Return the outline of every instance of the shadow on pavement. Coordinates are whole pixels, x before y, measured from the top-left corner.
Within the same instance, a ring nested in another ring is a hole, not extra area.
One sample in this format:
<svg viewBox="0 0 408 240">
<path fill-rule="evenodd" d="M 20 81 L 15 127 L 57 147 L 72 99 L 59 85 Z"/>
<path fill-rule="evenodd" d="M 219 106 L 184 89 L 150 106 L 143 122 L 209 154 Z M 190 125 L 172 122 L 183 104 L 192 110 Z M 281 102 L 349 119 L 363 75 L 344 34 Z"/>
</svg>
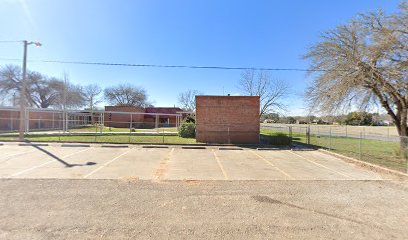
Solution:
<svg viewBox="0 0 408 240">
<path fill-rule="evenodd" d="M 67 167 L 84 166 L 88 166 L 97 164 L 94 162 L 88 162 L 84 164 L 72 164 L 67 162 L 50 152 L 44 149 L 39 146 L 33 144 L 32 146 L 37 149 L 50 156 Z"/>
</svg>

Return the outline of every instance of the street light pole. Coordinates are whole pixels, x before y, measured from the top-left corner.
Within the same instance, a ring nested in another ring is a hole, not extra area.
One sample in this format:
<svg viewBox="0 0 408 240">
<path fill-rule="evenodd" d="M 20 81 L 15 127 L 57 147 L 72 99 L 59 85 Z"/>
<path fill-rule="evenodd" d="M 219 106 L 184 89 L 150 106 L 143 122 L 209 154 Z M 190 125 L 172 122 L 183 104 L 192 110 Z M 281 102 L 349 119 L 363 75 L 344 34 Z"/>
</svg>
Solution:
<svg viewBox="0 0 408 240">
<path fill-rule="evenodd" d="M 26 104 L 26 91 L 27 85 L 26 81 L 27 61 L 27 46 L 33 44 L 34 44 L 38 47 L 40 47 L 42 43 L 36 42 L 29 42 L 25 40 L 21 42 L 23 42 L 24 51 L 23 54 L 22 76 L 22 80 L 20 94 L 20 114 L 19 135 L 19 140 L 24 140 L 24 136 L 26 119 L 27 118 L 25 110 Z"/>
<path fill-rule="evenodd" d="M 20 92 L 20 115 L 19 134 L 19 140 L 24 140 L 25 124 L 26 116 L 25 112 L 26 96 L 26 75 L 27 55 L 27 49 L 28 43 L 25 39 L 23 42 L 24 48 L 23 58 L 22 73 L 22 84 Z"/>
</svg>

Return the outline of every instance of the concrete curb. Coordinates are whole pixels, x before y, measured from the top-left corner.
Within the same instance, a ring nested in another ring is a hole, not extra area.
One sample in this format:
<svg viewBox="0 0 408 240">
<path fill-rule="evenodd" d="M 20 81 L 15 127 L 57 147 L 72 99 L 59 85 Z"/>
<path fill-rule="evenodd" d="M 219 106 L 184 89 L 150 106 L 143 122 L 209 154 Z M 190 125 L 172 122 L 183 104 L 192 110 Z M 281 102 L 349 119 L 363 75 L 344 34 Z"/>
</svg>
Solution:
<svg viewBox="0 0 408 240">
<path fill-rule="evenodd" d="M 43 143 L 37 143 L 39 144 L 35 143 L 21 143 L 17 145 L 20 146 L 49 146 L 49 144 Z"/>
<path fill-rule="evenodd" d="M 218 148 L 218 150 L 244 150 L 242 148 L 228 147 L 222 147 Z"/>
<path fill-rule="evenodd" d="M 206 149 L 206 147 L 202 146 L 183 146 L 180 148 L 185 149 Z"/>
<path fill-rule="evenodd" d="M 390 169 L 374 164 L 366 162 L 349 157 L 323 149 L 320 149 L 319 147 L 318 151 L 323 152 L 330 155 L 341 158 L 347 161 L 365 166 L 366 167 L 372 168 L 378 171 L 384 172 L 395 175 L 401 176 L 407 178 L 408 178 L 408 174 L 394 170 Z"/>
<path fill-rule="evenodd" d="M 262 151 L 271 150 L 282 150 L 279 148 L 257 148 L 256 150 Z"/>
<path fill-rule="evenodd" d="M 61 147 L 90 147 L 90 145 L 88 144 L 61 144 Z"/>
<path fill-rule="evenodd" d="M 142 148 L 168 148 L 168 146 L 159 146 L 149 145 L 145 145 L 147 146 L 142 146 Z"/>
<path fill-rule="evenodd" d="M 126 145 L 101 145 L 102 148 L 127 148 L 130 146 Z"/>
</svg>

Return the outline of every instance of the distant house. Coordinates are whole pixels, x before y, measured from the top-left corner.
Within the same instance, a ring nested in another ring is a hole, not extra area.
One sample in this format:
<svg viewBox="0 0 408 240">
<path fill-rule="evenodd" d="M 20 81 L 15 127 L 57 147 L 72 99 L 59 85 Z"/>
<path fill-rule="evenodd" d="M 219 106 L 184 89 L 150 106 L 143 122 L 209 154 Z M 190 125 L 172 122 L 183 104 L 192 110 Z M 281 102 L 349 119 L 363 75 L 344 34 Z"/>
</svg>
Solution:
<svg viewBox="0 0 408 240">
<path fill-rule="evenodd" d="M 392 125 L 392 122 L 388 120 L 381 120 L 376 124 L 379 126 L 388 126 Z"/>
<path fill-rule="evenodd" d="M 308 124 L 308 122 L 304 120 L 300 119 L 301 120 L 296 120 L 296 124 Z"/>
</svg>

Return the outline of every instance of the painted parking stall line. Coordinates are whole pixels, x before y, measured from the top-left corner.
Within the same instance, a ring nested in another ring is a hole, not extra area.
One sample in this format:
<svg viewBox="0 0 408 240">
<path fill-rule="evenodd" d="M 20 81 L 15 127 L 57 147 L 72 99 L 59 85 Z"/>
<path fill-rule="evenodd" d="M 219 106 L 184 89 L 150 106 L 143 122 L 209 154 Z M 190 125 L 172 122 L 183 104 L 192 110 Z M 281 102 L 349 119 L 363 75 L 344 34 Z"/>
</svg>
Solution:
<svg viewBox="0 0 408 240">
<path fill-rule="evenodd" d="M 37 150 L 32 150 L 30 151 L 21 152 L 15 153 L 11 153 L 1 156 L 0 159 L 1 159 L 5 160 L 4 159 L 8 160 L 11 157 L 15 157 L 21 155 L 27 154 L 30 153 L 34 152 Z"/>
<path fill-rule="evenodd" d="M 123 156 L 130 152 L 133 149 L 130 149 L 121 154 L 109 161 L 105 163 L 101 166 L 92 171 L 84 176 L 83 178 L 87 178 L 100 170 L 110 164 L 118 159 Z"/>
<path fill-rule="evenodd" d="M 45 166 L 54 162 L 56 162 L 58 161 L 54 159 L 52 160 L 51 160 L 42 164 L 38 165 L 32 167 L 16 173 L 9 176 L 9 178 L 11 177 L 15 177 L 28 172 L 44 166 Z M 62 156 L 61 159 L 62 159 L 78 154 L 88 150 L 90 149 L 88 148 L 66 155 Z"/>
<path fill-rule="evenodd" d="M 296 180 L 295 178 L 281 169 L 276 166 L 268 160 L 262 156 L 253 151 L 249 151 L 251 152 L 261 160 L 265 162 L 267 164 L 271 166 L 284 175 L 291 180 Z"/>
<path fill-rule="evenodd" d="M 340 172 L 328 167 L 311 160 L 305 157 L 290 150 L 288 150 L 288 152 L 301 158 L 308 161 L 309 162 L 318 166 L 326 169 L 333 172 L 348 178 L 352 178 L 351 176 Z"/>
<path fill-rule="evenodd" d="M 213 153 L 218 165 L 222 172 L 225 179 L 226 180 L 228 180 L 228 176 L 222 164 L 221 163 L 221 162 L 214 149 L 213 150 L 212 149 Z"/>
</svg>

